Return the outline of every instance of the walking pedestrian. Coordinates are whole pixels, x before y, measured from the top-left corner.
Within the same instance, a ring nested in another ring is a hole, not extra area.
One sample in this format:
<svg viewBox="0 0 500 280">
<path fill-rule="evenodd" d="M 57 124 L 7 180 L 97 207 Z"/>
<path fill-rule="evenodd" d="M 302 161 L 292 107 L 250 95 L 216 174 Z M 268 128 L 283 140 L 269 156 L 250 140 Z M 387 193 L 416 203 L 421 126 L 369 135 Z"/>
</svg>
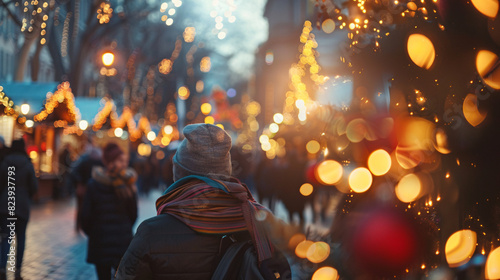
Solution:
<svg viewBox="0 0 500 280">
<path fill-rule="evenodd" d="M 174 182 L 156 202 L 157 216 L 144 221 L 139 227 L 135 236 L 121 262 L 115 278 L 120 280 L 139 279 L 146 279 L 206 280 L 211 278 L 224 252 L 221 244 L 224 235 L 230 235 L 240 241 L 247 239 L 252 240 L 259 263 L 272 257 L 272 246 L 262 224 L 257 222 L 255 216 L 258 211 L 269 211 L 254 200 L 248 188 L 230 175 L 232 171 L 230 154 L 231 138 L 224 130 L 214 125 L 206 124 L 193 124 L 185 127 L 183 131 L 185 138 L 179 146 L 173 158 L 173 166 Z"/>
<path fill-rule="evenodd" d="M 25 150 L 25 143 L 23 139 L 13 140 L 9 153 L 3 160 L 0 165 L 0 220 L 1 245 L 0 268 L 0 280 L 6 280 L 6 275 L 7 261 L 9 265 L 8 271 L 15 271 L 15 280 L 22 280 L 21 273 L 21 268 L 24 254 L 26 237 L 26 229 L 29 219 L 31 199 L 38 189 L 38 184 L 33 165 Z M 17 251 L 12 259 L 10 256 L 14 247 Z M 15 235 L 15 241 L 10 237 Z M 9 208 L 14 210 L 10 212 Z"/>
<path fill-rule="evenodd" d="M 103 150 L 103 161 L 105 168 L 95 167 L 92 171 L 92 177 L 88 184 L 80 215 L 81 226 L 88 238 L 87 262 L 95 265 L 99 280 L 108 280 L 112 278 L 112 269 L 116 269 L 133 236 L 132 229 L 137 217 L 137 196 L 135 187 L 136 173 L 131 168 L 127 168 L 127 159 L 123 150 L 116 143 L 108 143 Z"/>
<path fill-rule="evenodd" d="M 81 228 L 80 214 L 84 196 L 86 192 L 88 184 L 91 178 L 92 169 L 97 166 L 103 166 L 101 158 L 102 158 L 102 153 L 101 149 L 94 144 L 90 140 L 86 149 L 87 151 L 83 154 L 80 157 L 77 161 L 73 163 L 74 165 L 71 172 L 72 178 L 76 186 L 75 192 L 76 196 L 77 208 L 75 220 L 75 228 L 76 232 L 79 232 Z"/>
</svg>

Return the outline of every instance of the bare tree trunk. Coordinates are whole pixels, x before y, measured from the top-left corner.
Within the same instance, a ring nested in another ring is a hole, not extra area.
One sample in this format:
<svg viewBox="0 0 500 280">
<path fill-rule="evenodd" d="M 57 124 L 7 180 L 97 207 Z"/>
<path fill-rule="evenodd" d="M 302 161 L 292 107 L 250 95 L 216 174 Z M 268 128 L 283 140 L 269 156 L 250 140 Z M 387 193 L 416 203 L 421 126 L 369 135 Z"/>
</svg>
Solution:
<svg viewBox="0 0 500 280">
<path fill-rule="evenodd" d="M 40 54 L 43 47 L 43 45 L 39 43 L 38 42 L 35 53 L 32 60 L 31 67 L 31 80 L 34 81 L 38 81 L 39 70 L 40 66 Z"/>
<path fill-rule="evenodd" d="M 33 32 L 27 33 L 25 33 L 25 40 L 21 48 L 19 56 L 17 63 L 17 68 L 15 76 L 15 81 L 23 81 L 24 77 L 25 69 L 27 65 L 29 56 L 29 52 L 33 43 L 37 40 L 39 32 L 38 30 L 33 30 Z"/>
</svg>

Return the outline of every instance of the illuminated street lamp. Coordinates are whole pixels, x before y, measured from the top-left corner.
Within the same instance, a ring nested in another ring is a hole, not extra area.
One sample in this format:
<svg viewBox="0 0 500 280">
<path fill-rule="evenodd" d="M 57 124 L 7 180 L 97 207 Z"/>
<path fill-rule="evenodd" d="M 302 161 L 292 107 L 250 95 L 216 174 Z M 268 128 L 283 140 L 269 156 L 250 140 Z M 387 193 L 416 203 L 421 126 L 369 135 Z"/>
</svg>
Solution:
<svg viewBox="0 0 500 280">
<path fill-rule="evenodd" d="M 28 114 L 30 110 L 30 105 L 26 103 L 25 103 L 21 105 L 21 113 L 24 115 Z"/>
<path fill-rule="evenodd" d="M 113 53 L 108 51 L 109 52 L 105 52 L 102 56 L 102 61 L 104 65 L 104 66 L 108 67 L 112 65 L 114 61 L 114 55 Z"/>
</svg>

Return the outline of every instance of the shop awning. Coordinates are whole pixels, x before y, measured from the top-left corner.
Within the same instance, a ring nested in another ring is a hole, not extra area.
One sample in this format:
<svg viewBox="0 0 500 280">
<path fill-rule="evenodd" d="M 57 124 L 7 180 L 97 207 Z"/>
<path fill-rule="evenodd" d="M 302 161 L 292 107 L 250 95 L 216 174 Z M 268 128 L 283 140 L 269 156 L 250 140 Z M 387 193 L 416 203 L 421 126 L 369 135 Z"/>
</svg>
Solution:
<svg viewBox="0 0 500 280">
<path fill-rule="evenodd" d="M 81 116 L 81 120 L 85 120 L 90 124 L 91 124 L 102 106 L 103 102 L 101 98 L 76 97 L 75 100 L 75 105 L 79 110 Z"/>
<path fill-rule="evenodd" d="M 47 93 L 51 92 L 55 92 L 57 89 L 58 83 L 54 82 L 41 83 L 35 82 L 0 82 L 0 86 L 3 86 L 3 91 L 10 99 L 14 101 L 14 106 L 20 106 L 25 103 L 30 104 L 30 111 L 28 114 L 29 116 L 38 112 L 43 108 Z"/>
</svg>

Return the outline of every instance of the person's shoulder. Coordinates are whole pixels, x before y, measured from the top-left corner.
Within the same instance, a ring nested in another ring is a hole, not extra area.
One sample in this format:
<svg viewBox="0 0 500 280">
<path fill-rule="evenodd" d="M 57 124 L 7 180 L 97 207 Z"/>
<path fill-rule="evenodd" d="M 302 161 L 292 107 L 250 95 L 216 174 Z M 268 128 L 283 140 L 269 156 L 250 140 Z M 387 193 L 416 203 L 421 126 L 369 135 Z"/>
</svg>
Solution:
<svg viewBox="0 0 500 280">
<path fill-rule="evenodd" d="M 177 218 L 169 214 L 161 214 L 150 218 L 143 221 L 139 227 L 147 230 L 153 232 L 161 232 L 171 234 L 178 234 L 179 232 L 184 233 L 189 233 L 190 231 L 188 226 L 187 226 L 181 221 Z"/>
</svg>

